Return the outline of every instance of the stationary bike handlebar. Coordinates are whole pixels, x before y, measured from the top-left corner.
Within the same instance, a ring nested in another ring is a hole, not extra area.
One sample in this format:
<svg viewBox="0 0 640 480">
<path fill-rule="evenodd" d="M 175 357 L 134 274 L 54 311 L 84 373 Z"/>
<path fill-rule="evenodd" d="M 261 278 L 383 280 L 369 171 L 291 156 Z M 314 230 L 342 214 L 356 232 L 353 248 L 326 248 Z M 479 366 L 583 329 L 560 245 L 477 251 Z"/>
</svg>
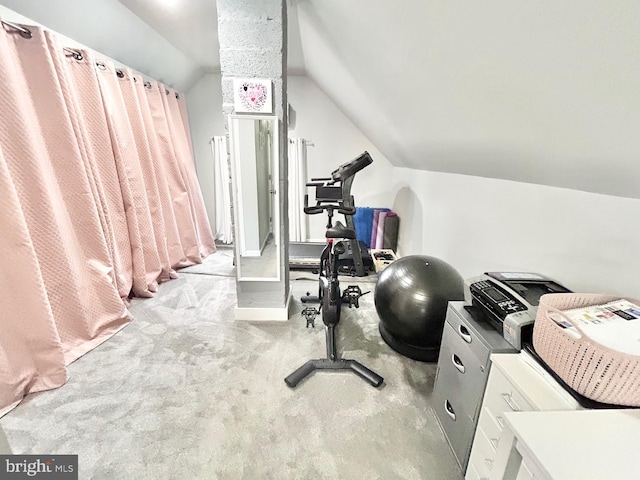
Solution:
<svg viewBox="0 0 640 480">
<path fill-rule="evenodd" d="M 346 206 L 340 202 L 332 203 L 323 202 L 325 203 L 319 203 L 314 206 L 308 206 L 308 194 L 305 194 L 304 201 L 304 210 L 305 214 L 313 215 L 314 214 L 319 214 L 325 211 L 331 210 L 346 215 L 354 215 L 356 212 L 356 208 L 352 206 Z"/>
<path fill-rule="evenodd" d="M 369 153 L 366 151 L 353 160 L 341 165 L 331 173 L 331 177 L 311 178 L 311 181 L 305 185 L 316 188 L 316 205 L 309 206 L 308 194 L 304 198 L 304 212 L 309 215 L 318 214 L 326 211 L 332 216 L 335 211 L 345 215 L 353 215 L 357 212 L 354 203 L 353 198 L 350 194 L 351 183 L 355 174 L 373 162 Z"/>
<path fill-rule="evenodd" d="M 369 153 L 365 151 L 358 157 L 351 161 L 341 165 L 331 173 L 331 176 L 334 181 L 343 181 L 352 176 L 373 162 L 373 160 Z"/>
</svg>

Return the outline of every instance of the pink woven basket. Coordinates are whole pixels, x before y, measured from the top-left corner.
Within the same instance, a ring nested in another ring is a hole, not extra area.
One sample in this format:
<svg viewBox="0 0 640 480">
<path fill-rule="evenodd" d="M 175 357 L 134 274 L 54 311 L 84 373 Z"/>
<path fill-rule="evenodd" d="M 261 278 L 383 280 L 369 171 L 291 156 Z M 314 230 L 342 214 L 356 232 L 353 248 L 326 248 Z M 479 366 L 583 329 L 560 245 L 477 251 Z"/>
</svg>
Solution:
<svg viewBox="0 0 640 480">
<path fill-rule="evenodd" d="M 616 405 L 640 407 L 640 355 L 633 355 L 616 351 L 601 345 L 590 338 L 576 325 L 570 321 L 563 311 L 611 302 L 621 298 L 608 295 L 571 293 L 573 294 L 544 294 L 540 299 L 533 331 L 533 345 L 537 353 L 552 370 L 568 385 L 583 396 L 596 401 Z M 580 338 L 574 338 L 548 316 L 552 313 L 559 315 L 574 326 Z M 638 300 L 627 298 L 627 300 L 640 305 Z"/>
</svg>

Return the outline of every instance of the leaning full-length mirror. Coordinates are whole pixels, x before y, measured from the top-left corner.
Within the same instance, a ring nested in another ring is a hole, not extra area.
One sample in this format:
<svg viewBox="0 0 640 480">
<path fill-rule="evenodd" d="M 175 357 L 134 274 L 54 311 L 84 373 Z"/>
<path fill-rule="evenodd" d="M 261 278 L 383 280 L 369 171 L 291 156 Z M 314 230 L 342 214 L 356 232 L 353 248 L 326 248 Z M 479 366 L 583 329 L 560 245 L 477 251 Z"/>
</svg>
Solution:
<svg viewBox="0 0 640 480">
<path fill-rule="evenodd" d="M 278 281 L 280 277 L 279 238 L 279 224 L 277 199 L 278 177 L 278 118 L 274 116 L 260 116 L 230 115 L 229 120 L 229 127 L 231 151 L 232 181 L 236 243 L 236 264 L 238 281 Z"/>
</svg>

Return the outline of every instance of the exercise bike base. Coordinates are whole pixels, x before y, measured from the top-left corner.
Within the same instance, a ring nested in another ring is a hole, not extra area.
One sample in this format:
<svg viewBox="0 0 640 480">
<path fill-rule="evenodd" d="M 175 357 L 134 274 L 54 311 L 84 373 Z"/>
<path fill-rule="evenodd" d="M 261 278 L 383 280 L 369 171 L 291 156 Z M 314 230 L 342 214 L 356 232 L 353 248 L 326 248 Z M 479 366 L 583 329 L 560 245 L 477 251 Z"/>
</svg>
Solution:
<svg viewBox="0 0 640 480">
<path fill-rule="evenodd" d="M 374 372 L 355 360 L 343 359 L 334 360 L 326 359 L 315 359 L 307 362 L 300 367 L 291 374 L 285 378 L 285 382 L 289 387 L 293 388 L 303 379 L 316 370 L 350 370 L 375 387 L 379 387 L 384 381 L 383 377 Z"/>
</svg>

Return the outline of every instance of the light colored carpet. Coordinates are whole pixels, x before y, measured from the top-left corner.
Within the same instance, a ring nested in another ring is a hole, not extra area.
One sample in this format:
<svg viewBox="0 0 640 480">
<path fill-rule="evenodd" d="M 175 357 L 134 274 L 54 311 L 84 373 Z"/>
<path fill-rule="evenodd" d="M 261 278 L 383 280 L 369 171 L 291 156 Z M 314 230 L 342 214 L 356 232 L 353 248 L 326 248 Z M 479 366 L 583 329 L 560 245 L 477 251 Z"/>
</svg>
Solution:
<svg viewBox="0 0 640 480">
<path fill-rule="evenodd" d="M 392 351 L 379 337 L 372 293 L 362 297 L 360 310 L 344 308 L 337 344 L 344 357 L 357 359 L 386 378 L 382 388 L 375 389 L 351 372 L 316 372 L 294 389 L 287 388 L 283 378 L 308 359 L 325 356 L 325 336 L 320 318 L 311 330 L 298 312 L 285 324 L 253 324 L 233 321 L 236 296 L 230 250 L 220 250 L 201 265 L 181 270 L 180 278 L 161 285 L 155 298 L 135 301 L 131 309 L 134 319 L 131 325 L 69 367 L 71 379 L 63 388 L 29 396 L 21 405 L 0 420 L 15 454 L 78 454 L 80 479 L 248 479 L 364 479 L 459 480 L 463 478 L 429 405 L 436 366 L 410 360 Z M 292 274 L 295 313 L 303 310 L 298 296 L 317 287 L 310 275 Z M 363 290 L 373 289 L 375 277 L 361 281 Z M 343 286 L 354 282 L 346 277 Z"/>
</svg>

